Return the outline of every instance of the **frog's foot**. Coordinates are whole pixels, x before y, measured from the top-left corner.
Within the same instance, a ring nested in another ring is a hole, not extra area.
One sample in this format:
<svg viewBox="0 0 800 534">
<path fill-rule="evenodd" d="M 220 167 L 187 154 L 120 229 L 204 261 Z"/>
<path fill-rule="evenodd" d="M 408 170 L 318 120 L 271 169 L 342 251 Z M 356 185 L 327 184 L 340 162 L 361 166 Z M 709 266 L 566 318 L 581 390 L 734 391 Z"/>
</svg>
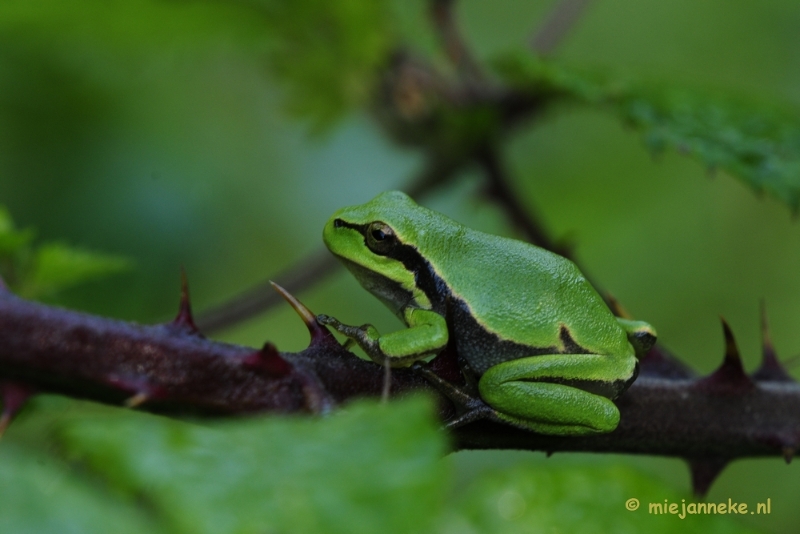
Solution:
<svg viewBox="0 0 800 534">
<path fill-rule="evenodd" d="M 317 315 L 317 321 L 322 324 L 331 327 L 348 338 L 343 345 L 348 351 L 355 344 L 362 348 L 367 355 L 374 361 L 384 367 L 384 372 L 383 383 L 381 391 L 381 398 L 383 403 L 387 402 L 390 396 L 391 380 L 391 365 L 389 357 L 385 355 L 380 348 L 378 339 L 379 335 L 376 329 L 370 324 L 366 324 L 359 326 L 354 326 L 346 325 L 334 318 L 326 315 Z"/>
<path fill-rule="evenodd" d="M 466 383 L 464 387 L 470 396 L 478 398 L 480 397 L 479 388 L 479 378 L 477 374 L 463 357 L 458 356 L 458 364 Z"/>
<path fill-rule="evenodd" d="M 348 338 L 344 345 L 346 349 L 350 347 L 355 343 L 364 350 L 370 358 L 377 363 L 383 364 L 386 358 L 379 346 L 378 339 L 379 335 L 376 329 L 370 324 L 366 324 L 358 326 L 345 325 L 335 318 L 327 315 L 322 314 L 315 317 L 320 324 L 332 327 L 335 330 Z"/>
<path fill-rule="evenodd" d="M 476 377 L 469 366 L 462 367 L 467 382 L 466 389 L 473 390 L 468 392 L 443 379 L 427 367 L 427 364 L 418 362 L 410 366 L 412 370 L 426 379 L 452 402 L 456 410 L 457 416 L 444 424 L 444 428 L 453 429 L 478 420 L 488 420 L 499 423 L 508 423 L 505 417 L 482 400 L 478 393 Z M 460 361 L 464 366 L 466 362 Z"/>
</svg>

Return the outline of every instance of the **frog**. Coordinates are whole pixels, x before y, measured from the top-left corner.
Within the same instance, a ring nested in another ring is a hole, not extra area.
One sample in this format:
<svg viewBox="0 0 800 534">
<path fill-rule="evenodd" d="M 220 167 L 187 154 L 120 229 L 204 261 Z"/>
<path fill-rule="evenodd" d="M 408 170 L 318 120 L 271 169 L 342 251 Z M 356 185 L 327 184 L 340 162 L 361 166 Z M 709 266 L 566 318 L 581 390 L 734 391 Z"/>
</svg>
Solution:
<svg viewBox="0 0 800 534">
<path fill-rule="evenodd" d="M 337 210 L 324 225 L 323 240 L 329 251 L 343 263 L 363 288 L 385 304 L 406 327 L 383 335 L 372 324 L 347 325 L 326 314 L 316 318 L 359 346 L 373 362 L 392 368 L 412 367 L 439 387 L 456 405 L 457 415 L 445 425 L 451 429 L 483 418 L 541 434 L 560 436 L 584 436 L 611 432 L 619 425 L 620 413 L 614 402 L 638 376 L 639 360 L 657 340 L 656 330 L 646 322 L 617 317 L 572 260 L 523 241 L 476 231 L 442 214 L 421 206 L 402 191 L 385 191 L 366 203 Z M 467 383 L 460 387 L 439 377 L 425 363 L 449 347 L 454 347 Z"/>
</svg>

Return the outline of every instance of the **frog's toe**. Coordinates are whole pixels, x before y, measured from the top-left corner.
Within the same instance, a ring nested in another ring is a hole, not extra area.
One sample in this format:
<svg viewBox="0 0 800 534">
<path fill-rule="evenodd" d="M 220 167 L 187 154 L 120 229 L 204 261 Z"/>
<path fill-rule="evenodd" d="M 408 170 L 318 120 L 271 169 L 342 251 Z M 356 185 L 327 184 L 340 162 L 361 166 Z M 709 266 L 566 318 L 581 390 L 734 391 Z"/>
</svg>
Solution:
<svg viewBox="0 0 800 534">
<path fill-rule="evenodd" d="M 643 321 L 637 321 L 619 318 L 617 320 L 621 327 L 622 326 L 626 333 L 629 341 L 636 351 L 637 355 L 642 355 L 647 352 L 655 345 L 657 338 L 657 332 L 650 324 Z"/>
<path fill-rule="evenodd" d="M 321 324 L 326 325 L 330 325 L 336 322 L 339 322 L 334 319 L 334 318 L 324 314 L 320 314 L 316 316 L 316 320 Z"/>
</svg>

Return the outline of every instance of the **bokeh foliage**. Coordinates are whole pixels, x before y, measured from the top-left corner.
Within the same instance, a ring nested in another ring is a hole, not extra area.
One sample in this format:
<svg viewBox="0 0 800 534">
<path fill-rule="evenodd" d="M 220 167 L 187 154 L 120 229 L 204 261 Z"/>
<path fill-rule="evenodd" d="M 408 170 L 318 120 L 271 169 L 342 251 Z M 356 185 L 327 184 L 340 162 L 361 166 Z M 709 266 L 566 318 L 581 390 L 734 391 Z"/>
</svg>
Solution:
<svg viewBox="0 0 800 534">
<path fill-rule="evenodd" d="M 386 406 L 371 402 L 357 403 L 325 420 L 267 417 L 201 426 L 153 416 L 109 409 L 50 421 L 50 431 L 59 445 L 59 460 L 37 458 L 36 454 L 13 445 L 0 451 L 0 526 L 6 532 L 77 532 L 254 533 L 273 532 L 324 533 L 418 532 L 533 533 L 555 528 L 573 532 L 673 532 L 678 524 L 686 532 L 752 533 L 724 516 L 697 516 L 684 523 L 674 516 L 653 516 L 646 513 L 647 502 L 679 502 L 683 497 L 629 468 L 585 464 L 554 468 L 530 463 L 487 473 L 456 493 L 451 492 L 450 461 L 441 458 L 446 449 L 445 435 L 438 430 L 430 403 L 425 399 L 409 399 Z M 633 495 L 646 505 L 636 513 L 623 510 L 624 502 Z"/>
<path fill-rule="evenodd" d="M 426 2 L 79 0 L 11 0 L 0 5 L 0 200 L 23 228 L 36 228 L 40 241 L 6 223 L 2 245 L 24 251 L 28 266 L 42 252 L 37 243 L 70 243 L 71 253 L 56 245 L 44 281 L 14 285 L 34 297 L 61 286 L 62 292 L 48 297 L 68 306 L 138 321 L 165 320 L 177 306 L 179 265 L 186 265 L 198 310 L 287 267 L 318 247 L 321 224 L 333 210 L 408 183 L 420 164 L 420 154 L 396 147 L 371 118 L 372 94 L 398 42 L 452 76 L 430 24 Z M 459 1 L 457 12 L 468 41 L 486 65 L 515 61 L 516 67 L 492 72 L 522 88 L 546 82 L 563 97 L 547 116 L 519 130 L 504 148 L 520 198 L 541 214 L 554 236 L 574 241 L 581 264 L 633 312 L 656 325 L 664 343 L 700 372 L 715 368 L 721 356 L 720 312 L 732 323 L 748 363 L 757 359 L 757 300 L 766 296 L 779 353 L 798 352 L 800 232 L 783 204 L 796 207 L 796 118 L 791 106 L 800 104 L 800 75 L 793 57 L 800 11 L 790 0 L 755 5 L 742 0 L 706 2 L 595 2 L 553 61 L 534 63 L 525 44 L 550 3 L 514 1 Z M 307 423 L 273 422 L 207 429 L 114 410 L 107 412 L 79 403 L 43 398 L 24 413 L 2 442 L 3 518 L 20 531 L 106 531 L 109 523 L 136 531 L 178 530 L 213 520 L 216 510 L 192 499 L 192 485 L 150 477 L 145 458 L 174 465 L 203 488 L 206 460 L 227 473 L 225 431 L 238 436 L 253 473 L 261 474 L 255 453 L 264 435 L 281 431 L 292 438 L 274 445 L 292 469 L 291 439 L 302 440 L 303 450 L 321 439 Z M 656 518 L 625 511 L 624 499 L 679 500 L 690 485 L 678 461 L 604 457 L 596 469 L 552 457 L 546 467 L 528 457 L 502 469 L 508 454 L 451 457 L 461 483 L 445 501 L 424 502 L 418 521 L 442 521 L 442 530 L 486 532 L 545 527 L 588 529 L 602 517 L 624 532 L 682 528 L 742 532 L 732 521 Z M 330 432 L 360 431 L 336 450 L 419 438 L 418 457 L 392 449 L 373 466 L 380 473 L 417 458 L 431 473 L 422 483 L 434 500 L 450 475 L 429 453 L 441 446 L 422 409 L 399 407 L 395 424 L 363 409 L 364 420 L 325 427 Z M 773 501 L 773 516 L 745 519 L 766 531 L 791 532 L 796 522 L 797 469 L 777 459 L 734 463 L 712 490 L 712 500 Z M 396 328 L 396 321 L 343 274 L 303 297 L 314 311 L 332 313 L 347 322 L 373 321 L 382 331 Z M 514 234 L 498 210 L 474 197 L 481 178 L 468 169 L 458 181 L 425 202 L 480 229 Z M 304 329 L 288 309 L 224 334 L 227 340 L 258 345 L 269 338 L 285 351 L 303 346 Z M 131 259 L 133 270 L 70 289 L 57 278 L 114 270 L 122 263 L 90 260 L 77 251 L 91 249 Z M 445 142 L 458 144 L 493 124 L 478 115 L 454 115 Z M 382 479 L 358 479 L 350 490 L 386 496 Z M 239 498 L 244 508 L 257 511 L 255 503 L 223 484 L 220 500 Z M 309 493 L 325 499 L 325 491 L 299 476 Z M 469 475 L 480 460 L 492 467 L 486 475 Z M 392 514 L 405 508 L 364 501 Z M 666 152 L 653 161 L 646 149 L 677 148 Z M 719 178 L 708 180 L 708 166 L 718 169 Z M 365 420 L 376 435 L 363 437 Z M 770 193 L 760 201 L 750 188 Z M 140 436 L 150 457 L 136 448 Z"/>
<path fill-rule="evenodd" d="M 708 96 L 659 84 L 627 82 L 614 78 L 607 73 L 583 73 L 554 62 L 543 61 L 531 55 L 516 55 L 496 59 L 497 69 L 510 84 L 522 91 L 551 93 L 564 100 L 602 108 L 607 107 L 628 125 L 640 132 L 648 149 L 656 155 L 669 148 L 698 159 L 712 173 L 720 169 L 743 180 L 757 193 L 767 192 L 785 203 L 796 213 L 800 206 L 800 123 L 797 109 L 770 109 L 766 106 L 734 101 L 724 95 Z"/>
<path fill-rule="evenodd" d="M 15 228 L 10 215 L 6 209 L 0 206 L 0 276 L 12 291 L 25 298 L 43 300 L 53 297 L 58 292 L 74 286 L 129 269 L 131 263 L 123 258 L 78 249 L 62 243 L 52 242 L 34 245 L 34 231 L 30 228 L 22 230 Z"/>
</svg>

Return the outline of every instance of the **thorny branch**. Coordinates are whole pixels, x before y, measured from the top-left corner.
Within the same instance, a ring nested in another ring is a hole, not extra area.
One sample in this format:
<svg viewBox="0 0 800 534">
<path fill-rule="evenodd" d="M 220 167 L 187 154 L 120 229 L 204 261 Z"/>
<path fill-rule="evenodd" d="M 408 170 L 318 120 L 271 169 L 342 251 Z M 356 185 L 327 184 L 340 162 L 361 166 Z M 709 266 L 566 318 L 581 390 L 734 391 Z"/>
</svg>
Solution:
<svg viewBox="0 0 800 534">
<path fill-rule="evenodd" d="M 6 291 L 0 294 L 0 372 L 4 409 L 0 422 L 4 428 L 30 395 L 40 392 L 49 392 L 168 414 L 231 415 L 257 412 L 320 413 L 354 398 L 379 395 L 383 378 L 381 366 L 358 358 L 343 348 L 326 329 L 318 325 L 312 313 L 290 295 L 285 295 L 304 319 L 311 335 L 310 347 L 299 353 L 279 353 L 271 344 L 255 349 L 207 340 L 193 325 L 187 291 L 184 287 L 179 316 L 169 324 L 144 326 L 103 318 L 26 301 Z M 514 449 L 632 453 L 681 457 L 690 462 L 697 492 L 704 493 L 717 473 L 730 461 L 742 457 L 784 455 L 788 462 L 800 443 L 800 387 L 780 368 L 765 330 L 764 359 L 761 368 L 750 376 L 745 375 L 732 334 L 725 324 L 726 354 L 722 366 L 709 377 L 697 378 L 660 349 L 654 349 L 641 361 L 642 374 L 617 402 L 621 415 L 621 425 L 611 434 L 582 438 L 544 436 L 501 425 L 479 422 L 454 430 L 455 446 L 460 449 Z M 392 390 L 397 397 L 419 390 L 438 396 L 442 420 L 454 415 L 452 406 L 426 381 L 409 370 L 396 370 L 392 375 Z M 431 368 L 446 380 L 460 382 L 454 354 L 448 350 L 432 362 Z"/>
<path fill-rule="evenodd" d="M 0 419 L 0 435 L 29 397 L 38 393 L 56 393 L 168 414 L 231 415 L 257 412 L 320 413 L 356 397 L 379 396 L 384 373 L 379 365 L 359 359 L 339 345 L 299 302 L 284 294 L 305 321 L 311 334 L 311 345 L 300 353 L 280 353 L 270 343 L 257 350 L 208 340 L 201 335 L 193 320 L 185 283 L 178 318 L 166 325 L 142 326 L 32 303 L 12 295 L 0 282 L 0 395 L 4 404 Z M 723 365 L 711 376 L 698 378 L 657 345 L 641 362 L 641 373 L 630 389 L 616 401 L 622 415 L 619 427 L 612 433 L 594 437 L 566 438 L 541 435 L 487 422 L 474 423 L 454 430 L 456 449 L 481 448 L 632 453 L 681 457 L 690 463 L 696 493 L 703 494 L 727 463 L 741 457 L 783 455 L 789 462 L 800 444 L 800 388 L 777 362 L 764 322 L 764 355 L 760 369 L 746 376 L 730 330 L 725 326 L 726 351 Z M 416 197 L 454 178 L 466 166 L 477 165 L 486 172 L 489 196 L 504 206 L 512 222 L 535 243 L 563 254 L 528 209 L 517 202 L 497 147 L 502 136 L 520 122 L 534 118 L 553 100 L 553 95 L 520 94 L 497 86 L 482 73 L 455 25 L 452 0 L 431 0 L 432 20 L 460 77 L 454 83 L 426 64 L 400 51 L 385 72 L 385 82 L 377 93 L 374 114 L 394 141 L 424 150 L 428 164 L 409 190 Z M 544 55 L 554 50 L 590 0 L 561 0 L 532 41 L 534 50 Z M 265 284 L 255 293 L 201 317 L 197 324 L 209 329 L 219 328 L 274 305 L 278 300 Z M 333 261 L 317 254 L 279 279 L 297 293 L 332 272 Z M 391 389 L 397 397 L 420 390 L 439 397 L 440 415 L 444 420 L 454 415 L 453 406 L 423 379 L 407 369 L 392 373 Z M 495 127 L 452 141 L 452 117 L 490 110 L 496 119 Z M 433 360 L 431 369 L 445 379 L 458 384 L 461 378 L 452 349 Z"/>
</svg>

